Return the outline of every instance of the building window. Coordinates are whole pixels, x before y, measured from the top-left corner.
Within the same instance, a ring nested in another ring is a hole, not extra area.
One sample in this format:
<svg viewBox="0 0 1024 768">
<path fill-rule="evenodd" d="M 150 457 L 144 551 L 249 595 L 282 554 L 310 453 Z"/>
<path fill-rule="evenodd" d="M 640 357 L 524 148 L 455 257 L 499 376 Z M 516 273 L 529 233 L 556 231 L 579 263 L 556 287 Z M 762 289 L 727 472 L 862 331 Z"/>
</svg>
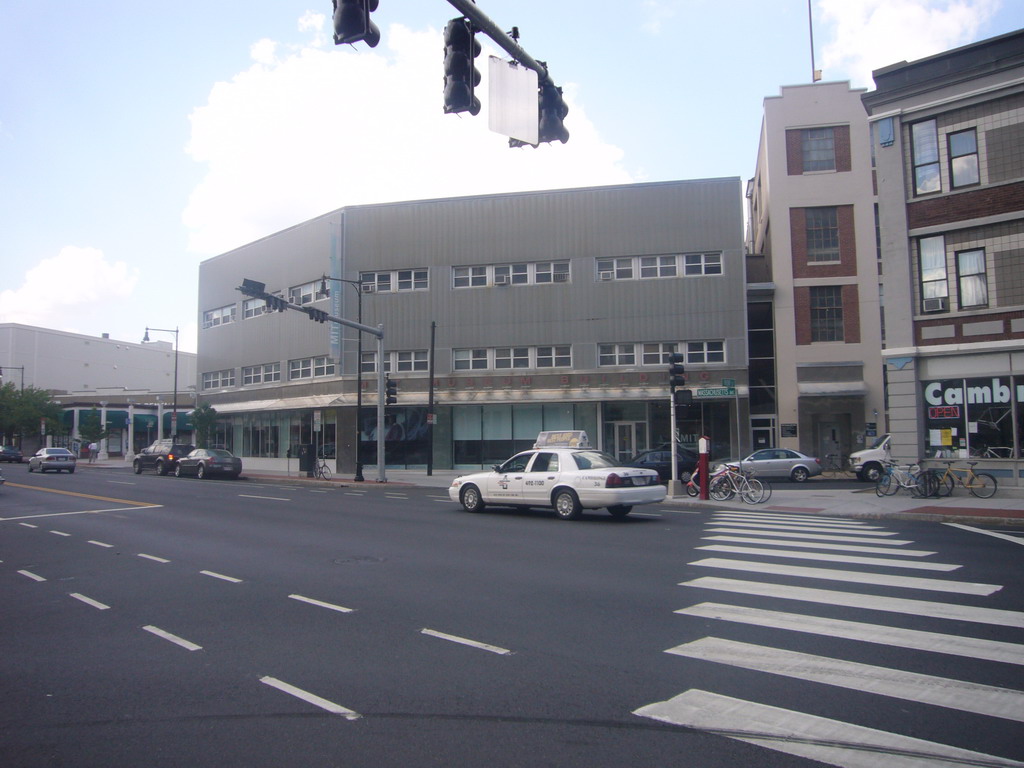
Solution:
<svg viewBox="0 0 1024 768">
<path fill-rule="evenodd" d="M 961 308 L 972 308 L 987 307 L 988 301 L 986 266 L 986 260 L 984 248 L 960 252 L 956 254 L 958 276 L 959 304 Z"/>
<path fill-rule="evenodd" d="M 700 364 L 725 363 L 724 341 L 691 341 L 686 343 L 686 364 Z"/>
<path fill-rule="evenodd" d="M 524 263 L 522 264 L 496 265 L 493 268 L 494 279 L 495 283 L 499 283 L 504 282 L 513 285 L 524 285 L 529 283 L 529 265 Z"/>
<path fill-rule="evenodd" d="M 955 188 L 979 184 L 980 180 L 976 130 L 972 128 L 967 130 L 951 133 L 947 136 L 949 153 L 951 186 Z"/>
<path fill-rule="evenodd" d="M 527 368 L 531 367 L 530 354 L 530 347 L 512 347 L 510 348 L 498 348 L 494 350 L 495 369 Z"/>
<path fill-rule="evenodd" d="M 676 343 L 668 343 L 644 343 L 642 346 L 642 356 L 641 360 L 643 365 L 668 365 L 668 355 L 676 352 Z"/>
<path fill-rule="evenodd" d="M 455 370 L 486 370 L 488 367 L 488 349 L 457 349 L 453 351 L 453 365 Z"/>
<path fill-rule="evenodd" d="M 842 294 L 841 286 L 810 287 L 810 326 L 812 342 L 835 342 L 844 340 Z"/>
<path fill-rule="evenodd" d="M 401 351 L 392 353 L 395 359 L 395 370 L 399 372 L 405 372 L 428 371 L 429 367 L 427 350 L 415 350 L 411 351 Z"/>
<path fill-rule="evenodd" d="M 927 194 L 941 191 L 940 169 L 936 120 L 932 119 L 911 125 L 914 178 L 914 190 L 917 195 Z"/>
<path fill-rule="evenodd" d="M 320 357 L 309 358 L 289 361 L 289 379 L 294 380 L 333 375 L 335 371 L 335 366 L 333 360 L 326 356 L 318 356 Z"/>
<path fill-rule="evenodd" d="M 265 383 L 278 382 L 281 380 L 281 367 L 279 362 L 247 367 L 243 367 L 242 372 L 243 386 Z"/>
<path fill-rule="evenodd" d="M 547 262 L 469 266 L 453 267 L 453 288 L 464 288 L 485 287 L 489 285 L 512 285 L 545 284 L 569 282 L 570 266 L 568 261 Z"/>
<path fill-rule="evenodd" d="M 943 236 L 935 236 L 919 239 L 919 249 L 921 285 L 922 311 L 927 312 L 944 311 L 948 310 L 948 278 L 946 256 Z"/>
<path fill-rule="evenodd" d="M 564 261 L 562 262 L 543 262 L 535 264 L 535 282 L 539 284 L 558 282 L 567 282 L 569 274 L 569 262 Z"/>
<path fill-rule="evenodd" d="M 721 275 L 722 271 L 721 253 L 676 254 L 632 257 L 602 258 L 596 260 L 597 274 L 598 280 L 622 280 L 672 278 L 682 276 Z"/>
<path fill-rule="evenodd" d="M 263 314 L 267 311 L 266 307 L 266 303 L 263 299 L 255 298 L 243 300 L 243 318 L 248 319 L 256 317 Z"/>
<path fill-rule="evenodd" d="M 538 347 L 536 352 L 538 368 L 564 367 L 571 367 L 571 347 L 568 345 L 560 345 L 558 346 L 544 346 Z"/>
<path fill-rule="evenodd" d="M 663 256 L 647 256 L 639 258 L 640 274 L 640 278 L 676 277 L 677 272 L 677 257 L 673 255 L 665 255 Z"/>
<path fill-rule="evenodd" d="M 329 294 L 320 292 L 321 285 L 321 281 L 316 281 L 297 286 L 291 287 L 288 293 L 288 298 L 290 303 L 298 305 L 305 305 L 321 299 L 326 298 Z"/>
<path fill-rule="evenodd" d="M 231 305 L 203 312 L 203 328 L 206 329 L 216 326 L 235 322 L 236 312 L 236 304 Z"/>
<path fill-rule="evenodd" d="M 836 207 L 805 208 L 806 226 L 807 258 L 809 262 L 836 262 L 840 260 L 838 211 Z"/>
<path fill-rule="evenodd" d="M 700 253 L 698 254 L 688 254 L 684 255 L 684 274 L 687 276 L 710 275 L 722 275 L 722 266 L 721 253 Z"/>
<path fill-rule="evenodd" d="M 801 135 L 802 166 L 804 172 L 827 171 L 832 171 L 836 170 L 834 129 L 830 127 L 803 129 Z"/>
<path fill-rule="evenodd" d="M 235 386 L 235 373 L 233 368 L 225 370 L 210 372 L 204 372 L 202 376 L 202 386 L 204 390 L 231 387 Z"/>
<path fill-rule="evenodd" d="M 599 366 L 627 366 L 636 364 L 636 345 L 632 343 L 626 344 L 599 344 L 598 353 L 598 362 Z"/>
</svg>

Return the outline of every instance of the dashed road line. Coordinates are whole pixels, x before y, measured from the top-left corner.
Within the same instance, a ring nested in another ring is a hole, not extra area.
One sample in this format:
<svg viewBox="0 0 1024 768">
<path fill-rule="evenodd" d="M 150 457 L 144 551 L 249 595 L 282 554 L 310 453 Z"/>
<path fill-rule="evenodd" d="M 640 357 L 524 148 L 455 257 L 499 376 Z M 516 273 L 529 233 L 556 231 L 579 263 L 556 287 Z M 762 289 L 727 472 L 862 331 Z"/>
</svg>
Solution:
<svg viewBox="0 0 1024 768">
<path fill-rule="evenodd" d="M 333 714 L 339 715 L 349 720 L 359 719 L 361 716 L 356 712 L 343 706 L 270 676 L 260 677 L 260 682 L 297 698 Z"/>
<path fill-rule="evenodd" d="M 113 548 L 115 545 L 95 540 L 89 540 L 88 543 L 97 546 L 105 548 Z"/>
<path fill-rule="evenodd" d="M 151 625 L 143 626 L 142 629 L 190 651 L 202 650 L 202 646 L 170 633 Z"/>
<path fill-rule="evenodd" d="M 18 570 L 17 573 L 37 582 L 45 582 L 47 579 L 34 573 L 27 570 Z"/>
<path fill-rule="evenodd" d="M 233 583 L 242 583 L 242 579 L 237 578 L 206 570 L 201 570 L 200 574 L 221 580 Z"/>
<path fill-rule="evenodd" d="M 160 557 L 143 553 L 139 553 L 137 556 L 145 559 L 160 563 L 169 563 L 170 560 Z"/>
<path fill-rule="evenodd" d="M 355 610 L 350 608 L 326 602 L 296 594 L 292 594 L 287 597 L 294 600 L 316 606 L 344 613 L 349 613 Z"/>
<path fill-rule="evenodd" d="M 50 530 L 49 532 L 52 534 L 63 537 L 70 537 L 73 535 L 69 533 L 56 530 Z"/>
<path fill-rule="evenodd" d="M 110 606 L 78 593 L 70 593 L 70 596 L 99 610 L 109 610 Z"/>
<path fill-rule="evenodd" d="M 452 635 L 434 630 L 425 628 L 420 631 L 425 635 L 431 636 L 449 641 L 501 655 L 509 655 L 513 652 L 507 649 Z"/>
</svg>

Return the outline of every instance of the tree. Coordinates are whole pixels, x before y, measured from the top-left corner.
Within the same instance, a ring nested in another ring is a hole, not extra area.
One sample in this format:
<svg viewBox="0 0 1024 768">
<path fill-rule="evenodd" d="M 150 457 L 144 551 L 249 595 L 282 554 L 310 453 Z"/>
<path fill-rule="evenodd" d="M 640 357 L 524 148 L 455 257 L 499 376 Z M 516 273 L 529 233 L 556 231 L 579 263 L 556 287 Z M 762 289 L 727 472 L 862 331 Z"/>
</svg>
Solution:
<svg viewBox="0 0 1024 768">
<path fill-rule="evenodd" d="M 191 421 L 196 434 L 196 443 L 197 447 L 207 448 L 215 432 L 218 414 L 216 410 L 208 403 L 202 403 L 193 410 L 191 414 Z"/>
<path fill-rule="evenodd" d="M 82 439 L 86 444 L 90 444 L 94 442 L 98 443 L 109 436 L 109 431 L 101 422 L 101 417 L 99 411 L 94 408 L 89 411 L 81 413 L 79 417 L 79 433 Z"/>
<path fill-rule="evenodd" d="M 65 431 L 62 419 L 63 410 L 59 404 L 52 400 L 49 392 L 30 385 L 21 390 L 9 382 L 0 386 L 0 433 L 5 444 L 17 442 L 13 437 L 39 433 L 41 421 L 45 419 L 47 432 L 51 434 L 61 434 Z"/>
</svg>

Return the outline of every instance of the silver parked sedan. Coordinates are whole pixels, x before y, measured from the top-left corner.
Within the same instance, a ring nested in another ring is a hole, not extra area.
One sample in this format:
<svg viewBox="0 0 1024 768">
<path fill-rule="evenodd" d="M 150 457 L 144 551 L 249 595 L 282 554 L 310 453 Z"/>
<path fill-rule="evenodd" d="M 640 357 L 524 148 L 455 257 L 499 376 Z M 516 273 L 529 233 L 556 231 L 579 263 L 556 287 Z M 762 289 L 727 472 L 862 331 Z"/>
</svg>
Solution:
<svg viewBox="0 0 1024 768">
<path fill-rule="evenodd" d="M 781 448 L 770 448 L 756 451 L 742 460 L 730 459 L 713 462 L 715 471 L 724 464 L 741 464 L 743 469 L 753 471 L 757 477 L 787 479 L 797 482 L 805 482 L 808 478 L 821 474 L 822 469 L 819 459 L 794 450 Z"/>
<path fill-rule="evenodd" d="M 42 473 L 49 471 L 66 471 L 73 474 L 76 467 L 76 456 L 66 448 L 42 448 L 29 459 L 28 471 L 32 472 L 38 469 Z"/>
</svg>

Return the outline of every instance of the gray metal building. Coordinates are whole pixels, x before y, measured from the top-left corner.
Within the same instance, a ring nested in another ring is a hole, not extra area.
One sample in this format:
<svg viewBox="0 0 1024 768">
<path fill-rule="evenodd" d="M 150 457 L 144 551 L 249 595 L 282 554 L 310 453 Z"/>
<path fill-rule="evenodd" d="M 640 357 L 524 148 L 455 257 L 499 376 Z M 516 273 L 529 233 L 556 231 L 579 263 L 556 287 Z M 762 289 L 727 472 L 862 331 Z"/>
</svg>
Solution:
<svg viewBox="0 0 1024 768">
<path fill-rule="evenodd" d="M 708 434 L 718 456 L 749 447 L 745 289 L 741 180 L 728 178 L 519 193 L 342 208 L 203 262 L 200 267 L 199 400 L 212 404 L 224 418 L 220 441 L 245 458 L 247 467 L 282 466 L 297 446 L 314 444 L 322 454 L 336 457 L 339 472 L 353 471 L 358 454 L 367 465 L 376 463 L 376 373 L 380 364 L 399 384 L 398 405 L 388 407 L 385 440 L 387 465 L 474 468 L 498 462 L 533 440 L 541 429 L 582 429 L 603 449 L 622 458 L 670 440 L 667 355 L 684 352 L 693 405 L 679 407 L 678 424 L 684 445 Z M 365 335 L 360 362 L 356 330 L 316 322 L 299 312 L 266 312 L 263 300 L 246 298 L 236 290 L 244 278 L 256 280 L 293 302 L 384 330 L 384 361 L 377 360 L 375 340 Z M 355 413 L 361 361 L 363 419 Z"/>
</svg>

